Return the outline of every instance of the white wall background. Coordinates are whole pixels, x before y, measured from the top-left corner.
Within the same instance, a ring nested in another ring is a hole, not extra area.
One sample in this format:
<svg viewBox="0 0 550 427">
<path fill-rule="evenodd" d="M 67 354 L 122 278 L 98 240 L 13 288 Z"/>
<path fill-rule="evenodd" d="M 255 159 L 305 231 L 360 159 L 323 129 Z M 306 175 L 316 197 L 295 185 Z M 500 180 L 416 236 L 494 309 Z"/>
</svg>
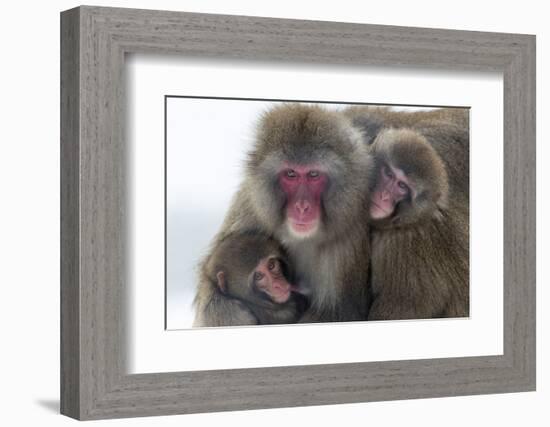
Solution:
<svg viewBox="0 0 550 427">
<path fill-rule="evenodd" d="M 3 425 L 69 425 L 73 421 L 58 415 L 59 353 L 59 27 L 59 11 L 76 6 L 77 2 L 60 0 L 49 2 L 9 2 L 2 7 L 2 61 L 0 85 L 2 116 L 0 143 L 0 178 L 3 201 L 0 211 L 0 283 L 8 292 L 1 297 L 2 346 L 0 361 L 4 367 L 0 390 L 2 405 L 0 416 Z M 550 161 L 549 150 L 544 143 L 549 137 L 549 125 L 543 121 L 550 113 L 547 77 L 550 73 L 549 29 L 545 3 L 532 0 L 520 2 L 484 2 L 465 0 L 451 5 L 438 1 L 359 2 L 355 0 L 332 2 L 280 0 L 259 2 L 251 0 L 125 1 L 98 1 L 99 5 L 310 19 L 537 34 L 538 76 L 538 219 L 545 219 L 549 214 L 550 191 L 546 185 L 550 172 L 541 168 Z M 296 426 L 301 424 L 323 426 L 347 424 L 355 425 L 460 426 L 475 424 L 545 426 L 549 423 L 550 377 L 548 358 L 550 339 L 547 324 L 550 319 L 549 290 L 544 288 L 549 278 L 544 265 L 548 257 L 548 226 L 538 221 L 538 392 L 532 393 L 463 397 L 213 414 L 109 421 L 109 425 L 201 426 L 236 425 Z"/>
</svg>

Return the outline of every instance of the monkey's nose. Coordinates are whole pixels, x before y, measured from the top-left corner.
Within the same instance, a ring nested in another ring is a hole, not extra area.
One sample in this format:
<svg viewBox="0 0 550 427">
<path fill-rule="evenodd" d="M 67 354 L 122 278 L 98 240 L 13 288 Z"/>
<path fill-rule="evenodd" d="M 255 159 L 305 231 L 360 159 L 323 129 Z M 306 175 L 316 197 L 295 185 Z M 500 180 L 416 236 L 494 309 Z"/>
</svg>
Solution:
<svg viewBox="0 0 550 427">
<path fill-rule="evenodd" d="M 390 196 L 390 193 L 387 191 L 382 191 L 380 197 L 381 201 L 385 201 L 389 200 Z"/>
<path fill-rule="evenodd" d="M 306 201 L 297 201 L 295 205 L 296 209 L 298 210 L 300 214 L 304 214 L 308 212 L 310 208 L 310 204 Z"/>
</svg>

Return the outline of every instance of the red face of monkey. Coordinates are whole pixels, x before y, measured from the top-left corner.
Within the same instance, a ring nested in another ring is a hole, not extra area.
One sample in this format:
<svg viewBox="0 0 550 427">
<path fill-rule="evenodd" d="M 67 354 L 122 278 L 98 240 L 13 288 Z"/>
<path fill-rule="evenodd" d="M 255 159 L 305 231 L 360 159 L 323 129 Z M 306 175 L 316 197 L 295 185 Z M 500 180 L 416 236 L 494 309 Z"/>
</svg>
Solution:
<svg viewBox="0 0 550 427">
<path fill-rule="evenodd" d="M 247 277 L 247 286 L 244 288 L 239 278 L 229 283 L 223 270 L 218 271 L 216 276 L 218 287 L 222 293 L 242 297 L 246 300 L 252 299 L 252 295 L 258 292 L 262 293 L 267 299 L 276 304 L 282 304 L 288 301 L 295 287 L 289 283 L 284 274 L 281 261 L 275 256 L 270 256 L 260 259 L 252 272 Z"/>
<path fill-rule="evenodd" d="M 308 237 L 315 234 L 318 229 L 321 218 L 321 197 L 326 187 L 328 180 L 326 173 L 313 165 L 294 165 L 288 164 L 282 170 L 279 175 L 279 184 L 286 196 L 286 220 L 289 231 L 294 235 L 298 237 Z"/>
<path fill-rule="evenodd" d="M 274 257 L 268 257 L 261 260 L 260 261 L 254 271 L 252 281 L 253 279 L 253 286 L 259 291 L 263 292 L 268 295 L 273 302 L 280 304 L 286 302 L 289 298 L 293 288 L 286 279 L 283 273 L 280 261 Z"/>
<path fill-rule="evenodd" d="M 402 200 L 411 195 L 414 189 L 413 185 L 403 172 L 402 170 L 387 165 L 383 165 L 380 170 L 377 180 L 377 184 L 371 195 L 370 216 L 374 219 L 381 219 L 390 217 L 393 213 L 397 204 Z"/>
</svg>

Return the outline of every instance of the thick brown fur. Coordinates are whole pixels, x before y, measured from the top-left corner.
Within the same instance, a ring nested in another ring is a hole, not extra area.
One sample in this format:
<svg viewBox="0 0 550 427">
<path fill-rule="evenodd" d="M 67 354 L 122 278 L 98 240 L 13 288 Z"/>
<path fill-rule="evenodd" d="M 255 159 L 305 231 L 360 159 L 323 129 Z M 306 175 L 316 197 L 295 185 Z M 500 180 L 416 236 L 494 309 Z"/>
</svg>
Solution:
<svg viewBox="0 0 550 427">
<path fill-rule="evenodd" d="M 285 247 L 295 268 L 299 286 L 309 297 L 312 306 L 301 321 L 335 321 L 364 320 L 367 314 L 368 298 L 367 290 L 369 250 L 368 225 L 364 219 L 368 206 L 368 182 L 372 179 L 374 168 L 371 158 L 360 134 L 342 113 L 326 111 L 323 107 L 300 104 L 283 104 L 265 113 L 259 123 L 255 144 L 249 154 L 245 178 L 233 201 L 221 230 L 211 246 L 214 250 L 227 234 L 246 231 L 264 233 L 272 236 Z M 290 234 L 285 224 L 285 195 L 279 187 L 277 179 L 279 171 L 285 162 L 301 164 L 321 164 L 328 170 L 329 178 L 326 190 L 322 197 L 322 223 L 316 235 L 302 240 Z M 219 317 L 234 318 L 233 308 L 213 300 L 210 308 Z M 203 293 L 208 284 L 200 281 L 198 293 Z"/>
<path fill-rule="evenodd" d="M 443 109 L 419 112 L 398 112 L 386 108 L 364 107 L 352 107 L 344 112 L 363 133 L 365 141 L 371 145 L 373 155 L 402 169 L 427 194 L 420 203 L 403 204 L 397 208 L 395 218 L 372 223 L 371 238 L 371 268 L 370 289 L 372 296 L 372 304 L 369 310 L 369 320 L 381 320 L 450 317 L 464 317 L 469 315 L 469 143 L 468 112 L 464 109 Z M 435 151 L 426 150 L 426 141 Z"/>
<path fill-rule="evenodd" d="M 370 146 L 381 130 L 388 128 L 406 128 L 416 131 L 425 138 L 438 154 L 444 163 L 447 172 L 449 184 L 449 192 L 455 200 L 456 198 L 469 200 L 469 110 L 464 108 L 444 108 L 422 111 L 395 111 L 385 107 L 366 107 L 359 106 L 346 109 L 343 114 L 352 120 L 352 123 L 362 131 L 365 140 Z"/>
<path fill-rule="evenodd" d="M 258 297 L 249 288 L 250 277 L 260 260 L 269 256 L 273 256 L 280 260 L 284 268 L 284 272 L 287 279 L 293 280 L 292 268 L 288 261 L 286 253 L 276 241 L 264 235 L 255 233 L 230 234 L 221 241 L 201 267 L 200 275 L 203 286 L 195 299 L 196 318 L 194 326 L 227 326 L 293 323 L 297 321 L 302 314 L 306 305 L 305 298 L 293 293 L 286 303 L 277 304 Z M 223 272 L 226 284 L 224 291 L 220 289 L 217 276 L 219 272 Z M 220 312 L 220 306 L 227 311 Z"/>
<path fill-rule="evenodd" d="M 441 209 L 445 209 L 448 204 L 449 187 L 447 173 L 443 162 L 435 150 L 420 133 L 408 128 L 390 128 L 380 131 L 371 147 L 373 155 L 377 164 L 377 169 L 385 165 L 401 170 L 406 176 L 414 190 L 409 196 L 398 204 L 394 215 L 382 221 L 377 221 L 377 228 L 389 227 L 387 228 L 401 227 L 421 221 L 439 217 Z"/>
</svg>

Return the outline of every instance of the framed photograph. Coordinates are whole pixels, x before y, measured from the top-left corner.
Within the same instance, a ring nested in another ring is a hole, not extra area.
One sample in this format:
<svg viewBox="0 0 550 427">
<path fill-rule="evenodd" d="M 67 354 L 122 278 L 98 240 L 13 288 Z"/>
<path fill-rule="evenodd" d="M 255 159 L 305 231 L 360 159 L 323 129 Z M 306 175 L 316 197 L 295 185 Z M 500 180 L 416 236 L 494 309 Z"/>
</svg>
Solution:
<svg viewBox="0 0 550 427">
<path fill-rule="evenodd" d="M 61 13 L 61 413 L 79 420 L 299 406 L 535 390 L 535 36 L 82 6 Z"/>
</svg>

